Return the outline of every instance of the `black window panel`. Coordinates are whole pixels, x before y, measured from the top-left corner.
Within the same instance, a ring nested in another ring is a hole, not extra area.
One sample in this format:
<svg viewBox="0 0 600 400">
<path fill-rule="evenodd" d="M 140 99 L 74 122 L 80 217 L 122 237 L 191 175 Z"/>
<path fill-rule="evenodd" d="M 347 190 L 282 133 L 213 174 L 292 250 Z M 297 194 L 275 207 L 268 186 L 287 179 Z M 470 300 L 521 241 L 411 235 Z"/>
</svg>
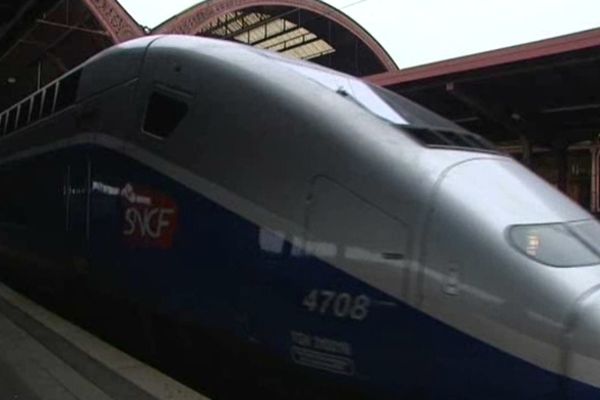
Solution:
<svg viewBox="0 0 600 400">
<path fill-rule="evenodd" d="M 147 133 L 164 138 L 168 137 L 178 126 L 188 112 L 188 105 L 183 101 L 166 94 L 158 92 L 154 92 L 150 97 L 146 108 L 145 119 L 143 125 L 143 130 Z"/>
<path fill-rule="evenodd" d="M 15 129 L 15 127 L 17 116 L 17 112 L 18 108 L 16 107 L 9 111 L 8 116 L 6 132 L 7 134 L 11 132 Z"/>
<path fill-rule="evenodd" d="M 451 144 L 440 135 L 434 131 L 429 129 L 424 128 L 406 127 L 402 127 L 403 130 L 409 133 L 412 137 L 420 142 L 425 145 L 430 145 L 447 146 Z"/>
<path fill-rule="evenodd" d="M 45 94 L 43 105 L 42 113 L 42 117 L 46 117 L 52 114 L 53 112 L 54 100 L 56 92 L 56 85 L 52 85 L 46 89 Z"/>
<path fill-rule="evenodd" d="M 4 113 L 0 115 L 0 135 L 1 137 L 4 133 L 5 129 L 6 115 L 8 114 Z"/>
<path fill-rule="evenodd" d="M 467 132 L 460 132 L 449 130 L 432 129 L 421 127 L 396 125 L 403 131 L 425 146 L 471 149 L 475 149 L 489 151 L 498 152 L 494 145 L 477 135 Z"/>
<path fill-rule="evenodd" d="M 79 86 L 80 79 L 81 75 L 81 69 L 71 74 L 64 78 L 59 82 L 59 86 L 58 97 L 57 96 L 55 111 L 61 110 L 75 103 Z"/>
<path fill-rule="evenodd" d="M 481 137 L 474 135 L 468 135 L 469 140 L 470 140 L 477 143 L 478 144 L 480 148 L 495 151 L 497 151 L 497 148 L 490 142 Z"/>
<path fill-rule="evenodd" d="M 458 133 L 451 131 L 442 131 L 441 134 L 454 145 L 460 147 L 474 148 L 478 148 L 479 146 L 473 142 L 468 141 L 464 136 Z"/>
<path fill-rule="evenodd" d="M 6 225 L 17 228 L 26 226 L 32 229 L 28 233 L 28 237 L 32 240 L 38 236 L 36 241 L 40 246 L 52 249 L 53 245 L 61 242 L 60 232 L 64 229 L 65 224 L 64 217 L 64 197 L 63 192 L 64 180 L 63 173 L 64 169 L 59 165 L 55 165 L 36 158 L 32 161 L 20 163 L 11 167 L 0 166 L 0 184 L 5 189 L 0 197 L 0 224 Z"/>
<path fill-rule="evenodd" d="M 37 235 L 44 236 L 43 234 L 51 232 L 54 237 L 47 240 L 59 239 L 57 234 L 63 230 L 65 226 L 65 197 L 63 193 L 64 183 L 64 166 L 47 160 L 43 159 L 35 159 L 26 167 L 20 169 L 22 175 L 21 178 L 26 181 L 25 186 L 22 190 L 26 193 L 26 198 L 22 200 L 25 204 L 27 212 L 28 224 Z"/>
<path fill-rule="evenodd" d="M 25 221 L 25 213 L 23 209 L 23 204 L 20 191 L 22 189 L 23 180 L 19 179 L 17 173 L 13 170 L 4 168 L 0 168 L 0 183 L 3 188 L 9 188 L 8 190 L 4 190 L 0 199 L 0 223 L 4 224 L 8 224 L 12 226 L 17 225 L 23 225 Z"/>
<path fill-rule="evenodd" d="M 412 125 L 421 126 L 438 127 L 442 129 L 459 129 L 459 126 L 414 102 L 387 89 L 374 85 L 369 85 L 379 96 L 381 98 L 410 124 Z"/>
<path fill-rule="evenodd" d="M 473 148 L 484 149 L 486 149 L 486 147 L 481 145 L 473 136 L 469 135 L 462 135 L 462 138 L 470 143 Z"/>
<path fill-rule="evenodd" d="M 36 93 L 33 99 L 33 103 L 31 117 L 31 122 L 34 122 L 39 119 L 41 110 L 43 91 L 38 91 L 40 92 Z"/>
<path fill-rule="evenodd" d="M 28 119 L 30 111 L 31 101 L 27 101 L 22 103 L 21 102 L 19 116 L 18 120 L 17 129 L 19 129 L 27 125 L 28 123 Z"/>
</svg>

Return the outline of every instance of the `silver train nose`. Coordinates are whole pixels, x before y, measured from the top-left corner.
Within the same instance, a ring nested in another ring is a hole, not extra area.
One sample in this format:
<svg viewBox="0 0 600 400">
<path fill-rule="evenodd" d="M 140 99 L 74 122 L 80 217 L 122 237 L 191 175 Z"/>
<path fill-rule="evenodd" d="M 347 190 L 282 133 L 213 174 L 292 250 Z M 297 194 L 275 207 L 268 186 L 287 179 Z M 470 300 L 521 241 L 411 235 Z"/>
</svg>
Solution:
<svg viewBox="0 0 600 400">
<path fill-rule="evenodd" d="M 566 324 L 565 336 L 564 363 L 565 374 L 569 379 L 568 386 L 571 396 L 586 391 L 586 386 L 600 387 L 600 285 L 595 285 L 579 297 Z"/>
</svg>

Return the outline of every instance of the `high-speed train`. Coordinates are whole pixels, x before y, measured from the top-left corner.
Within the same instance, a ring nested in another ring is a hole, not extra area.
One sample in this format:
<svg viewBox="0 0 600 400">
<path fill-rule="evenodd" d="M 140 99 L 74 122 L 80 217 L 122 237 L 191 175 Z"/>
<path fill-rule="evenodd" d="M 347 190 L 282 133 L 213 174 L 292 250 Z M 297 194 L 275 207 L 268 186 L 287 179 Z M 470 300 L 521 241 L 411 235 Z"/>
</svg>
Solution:
<svg viewBox="0 0 600 400">
<path fill-rule="evenodd" d="M 276 375 L 279 371 L 353 393 L 362 398 L 453 399 L 592 399 L 600 398 L 600 226 L 589 214 L 524 167 L 476 135 L 391 92 L 325 68 L 234 43 L 183 36 L 158 36 L 135 40 L 109 49 L 0 114 L 0 264 L 3 269 L 25 271 L 31 282 L 68 289 L 78 286 L 123 299 L 160 316 L 198 328 L 198 343 L 232 357 L 231 365 Z"/>
</svg>

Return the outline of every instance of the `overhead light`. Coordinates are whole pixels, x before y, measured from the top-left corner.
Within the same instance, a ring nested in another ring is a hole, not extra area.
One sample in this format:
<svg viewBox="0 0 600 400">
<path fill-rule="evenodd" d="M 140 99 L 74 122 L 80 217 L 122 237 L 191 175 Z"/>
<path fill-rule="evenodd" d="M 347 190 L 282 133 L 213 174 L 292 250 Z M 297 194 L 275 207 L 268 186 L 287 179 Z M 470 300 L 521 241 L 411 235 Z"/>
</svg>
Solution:
<svg viewBox="0 0 600 400">
<path fill-rule="evenodd" d="M 11 84 L 17 83 L 15 82 L 17 81 L 15 77 L 9 77 L 7 80 L 8 83 Z"/>
</svg>

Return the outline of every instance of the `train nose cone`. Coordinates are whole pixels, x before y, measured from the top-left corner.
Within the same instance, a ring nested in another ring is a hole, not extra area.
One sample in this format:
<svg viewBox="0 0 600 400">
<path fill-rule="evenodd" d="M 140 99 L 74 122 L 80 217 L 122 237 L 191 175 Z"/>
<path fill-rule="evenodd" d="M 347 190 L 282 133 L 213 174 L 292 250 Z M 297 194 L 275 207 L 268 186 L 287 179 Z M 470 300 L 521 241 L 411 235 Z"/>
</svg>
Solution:
<svg viewBox="0 0 600 400">
<path fill-rule="evenodd" d="M 546 182 L 523 166 L 507 158 L 485 158 L 468 160 L 456 164 L 448 169 L 441 178 L 438 199 L 443 200 L 439 207 L 450 207 L 456 203 L 466 204 L 470 215 L 489 219 L 489 224 L 503 227 L 515 224 L 542 223 L 548 222 L 586 220 L 590 215 Z"/>
<path fill-rule="evenodd" d="M 568 383 L 570 393 L 577 396 L 572 398 L 585 398 L 578 396 L 592 389 L 597 397 L 600 392 L 600 358 L 600 285 L 597 285 L 587 291 L 579 297 L 566 325 L 565 336 L 565 372 L 567 377 L 571 378 Z"/>
</svg>

